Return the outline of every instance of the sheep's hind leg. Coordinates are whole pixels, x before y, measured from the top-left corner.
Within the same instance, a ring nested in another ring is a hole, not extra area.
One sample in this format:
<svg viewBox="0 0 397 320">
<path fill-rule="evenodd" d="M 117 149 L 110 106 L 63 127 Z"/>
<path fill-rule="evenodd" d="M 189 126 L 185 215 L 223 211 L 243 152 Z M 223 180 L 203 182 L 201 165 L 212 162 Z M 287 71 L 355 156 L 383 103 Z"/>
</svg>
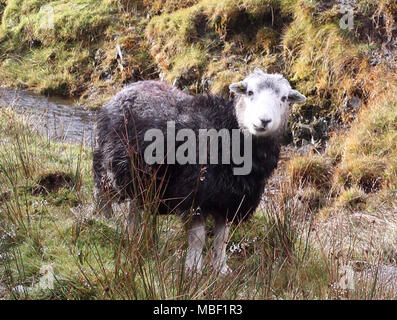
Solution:
<svg viewBox="0 0 397 320">
<path fill-rule="evenodd" d="M 100 187 L 95 187 L 94 195 L 95 209 L 94 213 L 99 213 L 106 217 L 106 218 L 110 218 L 113 214 L 112 204 L 112 200 L 108 197 L 106 195 Z"/>
<path fill-rule="evenodd" d="M 201 274 L 202 264 L 202 253 L 205 242 L 206 234 L 205 225 L 207 220 L 201 216 L 193 216 L 192 220 L 189 226 L 188 233 L 188 246 L 185 264 L 185 272 L 190 273 L 195 271 Z"/>
<path fill-rule="evenodd" d="M 230 274 L 232 271 L 227 264 L 226 261 L 227 260 L 226 249 L 229 238 L 229 234 L 231 225 L 225 218 L 216 218 L 215 221 L 214 239 L 213 248 L 213 257 L 212 264 L 214 268 L 218 271 L 220 275 L 224 276 Z"/>
</svg>

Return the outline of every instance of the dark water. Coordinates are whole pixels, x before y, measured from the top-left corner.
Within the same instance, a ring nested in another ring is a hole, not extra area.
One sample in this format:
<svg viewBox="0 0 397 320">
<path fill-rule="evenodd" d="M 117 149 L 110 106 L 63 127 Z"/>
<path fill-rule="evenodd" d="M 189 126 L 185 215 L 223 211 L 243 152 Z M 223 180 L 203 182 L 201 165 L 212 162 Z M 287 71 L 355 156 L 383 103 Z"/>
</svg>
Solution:
<svg viewBox="0 0 397 320">
<path fill-rule="evenodd" d="M 0 88 L 0 107 L 5 106 L 10 107 L 18 113 L 26 115 L 31 121 L 36 129 L 42 134 L 53 140 L 77 143 L 84 143 L 92 147 L 93 135 L 93 127 L 96 116 L 95 112 L 80 106 L 76 106 L 74 101 L 58 98 L 50 98 L 35 94 L 28 91 L 16 89 Z"/>
</svg>

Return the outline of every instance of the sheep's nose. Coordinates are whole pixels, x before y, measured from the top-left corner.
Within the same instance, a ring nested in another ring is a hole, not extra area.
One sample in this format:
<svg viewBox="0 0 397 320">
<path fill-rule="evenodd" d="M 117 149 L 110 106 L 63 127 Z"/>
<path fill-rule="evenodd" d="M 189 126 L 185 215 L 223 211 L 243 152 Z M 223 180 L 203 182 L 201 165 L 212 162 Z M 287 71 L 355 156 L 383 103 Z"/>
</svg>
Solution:
<svg viewBox="0 0 397 320">
<path fill-rule="evenodd" d="M 266 128 L 268 124 L 273 120 L 269 119 L 261 119 L 261 123 L 264 129 L 265 128 Z"/>
</svg>

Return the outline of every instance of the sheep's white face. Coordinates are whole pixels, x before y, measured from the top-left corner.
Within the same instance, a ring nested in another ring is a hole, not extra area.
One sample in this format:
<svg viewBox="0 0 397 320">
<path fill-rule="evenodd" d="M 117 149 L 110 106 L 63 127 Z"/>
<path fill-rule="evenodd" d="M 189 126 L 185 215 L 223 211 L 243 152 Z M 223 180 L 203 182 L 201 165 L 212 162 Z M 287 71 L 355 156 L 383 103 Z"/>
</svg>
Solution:
<svg viewBox="0 0 397 320">
<path fill-rule="evenodd" d="M 306 100 L 305 96 L 297 91 L 292 89 L 288 81 L 281 74 L 267 74 L 257 68 L 247 78 L 240 82 L 231 84 L 229 87 L 231 91 L 239 95 L 236 107 L 236 112 L 240 127 L 244 130 L 248 130 L 252 135 L 266 135 L 277 132 L 284 127 L 288 118 L 289 106 L 294 103 L 300 103 Z"/>
</svg>

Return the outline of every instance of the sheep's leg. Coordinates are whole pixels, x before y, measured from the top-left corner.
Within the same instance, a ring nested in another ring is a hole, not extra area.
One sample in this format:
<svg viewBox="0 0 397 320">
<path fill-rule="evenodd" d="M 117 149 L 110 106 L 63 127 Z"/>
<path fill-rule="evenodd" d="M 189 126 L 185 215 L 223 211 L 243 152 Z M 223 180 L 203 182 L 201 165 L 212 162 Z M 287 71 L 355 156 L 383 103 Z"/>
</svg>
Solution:
<svg viewBox="0 0 397 320">
<path fill-rule="evenodd" d="M 227 219 L 221 218 L 217 218 L 215 221 L 214 239 L 213 248 L 213 259 L 212 264 L 215 269 L 223 276 L 229 274 L 232 270 L 228 266 L 226 262 L 227 258 L 226 253 L 226 249 L 229 238 L 229 235 L 231 223 L 226 220 Z"/>
<path fill-rule="evenodd" d="M 202 216 L 193 216 L 193 217 L 188 230 L 188 246 L 185 264 L 185 270 L 188 274 L 193 271 L 201 272 L 202 264 L 202 254 L 203 248 L 205 243 L 206 233 L 205 227 L 206 221 Z"/>
<path fill-rule="evenodd" d="M 105 172 L 103 166 L 103 160 L 104 155 L 102 151 L 98 146 L 97 141 L 95 141 L 96 146 L 95 146 L 93 154 L 93 170 L 95 186 L 94 191 L 94 214 L 101 214 L 108 218 L 112 216 L 113 212 L 112 207 L 112 199 L 108 195 L 104 188 L 105 182 Z M 96 131 L 96 125 L 93 130 Z"/>
<path fill-rule="evenodd" d="M 131 200 L 129 204 L 129 208 L 128 213 L 126 227 L 126 233 L 127 231 L 129 237 L 132 238 L 133 234 L 139 229 L 141 222 L 141 217 L 142 219 L 140 212 L 136 208 L 135 200 Z"/>
<path fill-rule="evenodd" d="M 112 206 L 112 200 L 108 197 L 106 195 L 100 187 L 95 187 L 94 195 L 95 207 L 95 213 L 99 213 L 103 215 L 107 218 L 111 217 L 113 213 Z"/>
</svg>

